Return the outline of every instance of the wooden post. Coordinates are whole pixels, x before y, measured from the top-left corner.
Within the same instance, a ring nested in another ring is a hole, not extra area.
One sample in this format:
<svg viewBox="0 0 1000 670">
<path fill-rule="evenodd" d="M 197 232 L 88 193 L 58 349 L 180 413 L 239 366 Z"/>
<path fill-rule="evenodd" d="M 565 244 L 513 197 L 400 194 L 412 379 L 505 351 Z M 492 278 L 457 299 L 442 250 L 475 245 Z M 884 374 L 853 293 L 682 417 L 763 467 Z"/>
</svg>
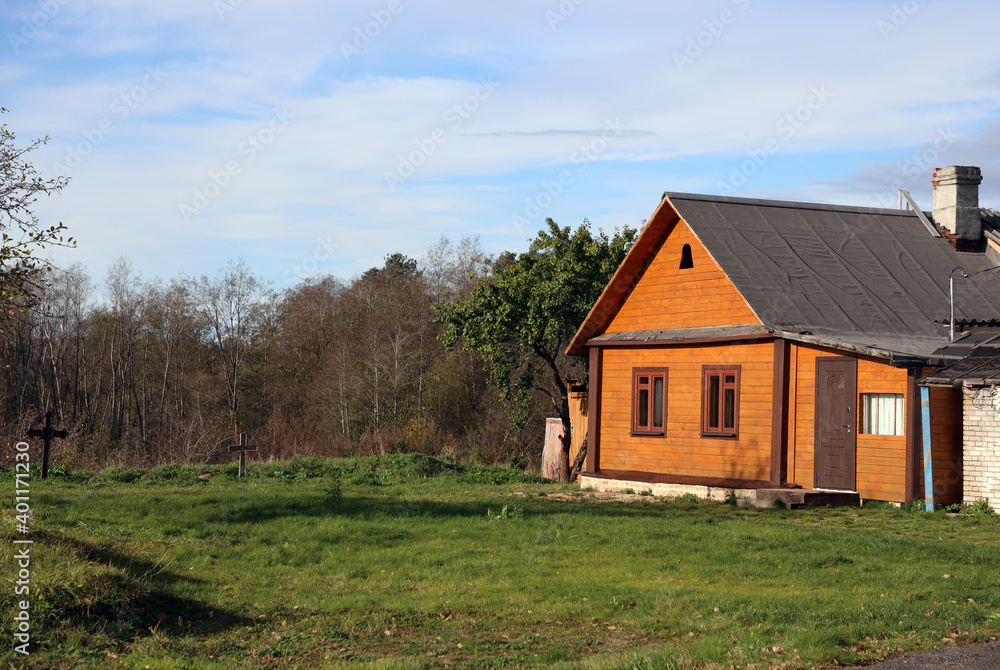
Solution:
<svg viewBox="0 0 1000 670">
<path fill-rule="evenodd" d="M 43 440 L 43 451 L 42 460 L 41 479 L 47 479 L 48 466 L 51 438 L 65 439 L 68 435 L 68 431 L 64 430 L 54 430 L 51 425 L 52 411 L 45 412 L 45 425 L 43 429 L 31 429 L 27 432 L 29 437 L 41 437 Z"/>
<path fill-rule="evenodd" d="M 920 462 L 921 409 L 920 392 L 917 381 L 921 375 L 921 368 L 910 368 L 908 372 L 906 398 L 906 421 L 905 492 L 904 497 L 906 501 L 917 499 L 919 494 Z"/>
<path fill-rule="evenodd" d="M 591 346 L 589 352 L 590 359 L 588 401 L 588 408 L 587 469 L 587 474 L 597 474 L 600 469 L 600 461 L 601 403 L 603 376 L 603 348 Z"/>
<path fill-rule="evenodd" d="M 252 445 L 247 445 L 246 442 L 247 437 L 245 433 L 239 433 L 239 443 L 235 445 L 230 445 L 228 449 L 230 453 L 235 452 L 239 452 L 239 477 L 242 478 L 246 476 L 246 466 L 247 458 L 246 453 L 249 451 L 256 451 L 258 446 Z"/>
<path fill-rule="evenodd" d="M 774 360 L 772 410 L 772 422 L 770 482 L 773 487 L 782 487 L 788 483 L 788 414 L 790 383 L 789 385 L 789 373 L 790 342 L 783 339 L 775 339 L 774 344 Z"/>
</svg>

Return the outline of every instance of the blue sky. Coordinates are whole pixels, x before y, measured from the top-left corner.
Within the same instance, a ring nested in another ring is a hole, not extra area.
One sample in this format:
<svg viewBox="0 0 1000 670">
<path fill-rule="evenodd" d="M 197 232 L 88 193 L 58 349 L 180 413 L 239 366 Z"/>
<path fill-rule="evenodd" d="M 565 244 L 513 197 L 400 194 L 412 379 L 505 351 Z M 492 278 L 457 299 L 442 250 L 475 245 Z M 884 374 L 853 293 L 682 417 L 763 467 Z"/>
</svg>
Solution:
<svg viewBox="0 0 1000 670">
<path fill-rule="evenodd" d="M 893 207 L 901 186 L 929 209 L 931 167 L 959 164 L 983 167 L 982 204 L 1000 208 L 1000 51 L 994 46 L 1000 6 L 988 0 L 933 2 L 711 0 L 697 3 L 590 0 L 520 0 L 461 2 L 450 0 L 171 0 L 6 0 L 0 7 L 0 104 L 11 111 L 2 118 L 23 142 L 48 134 L 51 143 L 31 155 L 44 177 L 71 176 L 65 192 L 37 203 L 42 222 L 64 221 L 80 246 L 52 254 L 56 264 L 83 263 L 99 282 L 111 260 L 125 254 L 146 277 L 212 273 L 228 260 L 242 257 L 279 289 L 314 274 L 356 275 L 395 251 L 419 258 L 439 236 L 479 235 L 486 251 L 522 250 L 547 216 L 567 226 L 589 218 L 596 227 L 636 226 L 653 212 L 664 190 Z"/>
</svg>

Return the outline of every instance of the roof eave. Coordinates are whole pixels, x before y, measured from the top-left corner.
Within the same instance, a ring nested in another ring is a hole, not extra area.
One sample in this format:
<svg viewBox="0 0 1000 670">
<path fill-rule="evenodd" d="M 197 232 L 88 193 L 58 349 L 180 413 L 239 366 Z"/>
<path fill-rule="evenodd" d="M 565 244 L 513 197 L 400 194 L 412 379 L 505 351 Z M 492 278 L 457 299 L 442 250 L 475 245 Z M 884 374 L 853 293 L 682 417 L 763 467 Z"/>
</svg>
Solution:
<svg viewBox="0 0 1000 670">
<path fill-rule="evenodd" d="M 890 365 L 895 367 L 906 368 L 922 365 L 945 365 L 954 361 L 954 359 L 931 357 L 892 351 L 875 347 L 870 347 L 848 343 L 836 340 L 774 329 L 774 337 L 807 344 L 814 345 L 860 355 L 888 360 Z"/>
</svg>

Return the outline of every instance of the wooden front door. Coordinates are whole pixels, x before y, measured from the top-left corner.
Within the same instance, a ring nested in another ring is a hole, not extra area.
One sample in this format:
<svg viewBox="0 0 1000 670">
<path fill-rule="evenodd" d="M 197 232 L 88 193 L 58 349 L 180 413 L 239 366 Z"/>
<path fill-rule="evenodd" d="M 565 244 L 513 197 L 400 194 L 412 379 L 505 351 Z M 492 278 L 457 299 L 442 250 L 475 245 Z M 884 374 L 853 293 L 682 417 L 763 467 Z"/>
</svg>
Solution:
<svg viewBox="0 0 1000 670">
<path fill-rule="evenodd" d="M 857 359 L 842 357 L 822 357 L 817 359 L 816 370 L 815 439 L 814 466 L 816 488 L 848 490 L 853 491 L 856 487 L 856 433 L 858 425 L 857 418 Z"/>
</svg>

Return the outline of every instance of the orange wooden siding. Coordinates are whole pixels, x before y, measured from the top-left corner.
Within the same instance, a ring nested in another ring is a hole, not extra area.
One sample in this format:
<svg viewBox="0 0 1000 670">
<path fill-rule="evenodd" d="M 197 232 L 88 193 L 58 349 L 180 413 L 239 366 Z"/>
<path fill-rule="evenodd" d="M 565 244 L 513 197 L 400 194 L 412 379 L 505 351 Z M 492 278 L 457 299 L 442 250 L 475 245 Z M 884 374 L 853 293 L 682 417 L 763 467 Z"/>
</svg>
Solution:
<svg viewBox="0 0 1000 670">
<path fill-rule="evenodd" d="M 601 469 L 622 470 L 693 476 L 765 480 L 770 477 L 771 424 L 773 377 L 773 343 L 765 342 L 702 347 L 634 348 L 606 349 L 604 354 L 601 423 Z M 701 399 L 702 365 L 741 365 L 738 439 L 701 437 Z M 631 436 L 632 367 L 668 367 L 666 437 Z"/>
<path fill-rule="evenodd" d="M 860 496 L 865 499 L 888 500 L 900 503 L 905 500 L 906 436 L 864 435 L 857 425 L 857 489 Z M 858 362 L 858 405 L 860 409 L 860 395 L 870 393 L 902 394 L 906 403 L 908 373 L 905 369 L 894 368 L 879 360 L 860 358 Z M 860 421 L 860 410 L 856 414 Z"/>
<path fill-rule="evenodd" d="M 623 305 L 605 332 L 611 333 L 647 330 L 754 324 L 761 323 L 738 290 L 686 224 L 681 220 L 675 226 Z M 684 244 L 690 244 L 694 268 L 679 270 Z"/>
<path fill-rule="evenodd" d="M 789 482 L 798 484 L 804 488 L 812 488 L 814 484 L 814 430 L 816 359 L 819 355 L 830 355 L 816 349 L 792 343 L 792 357 L 795 362 L 794 384 L 790 384 L 789 395 L 794 399 L 796 423 L 789 436 L 794 435 L 794 456 L 790 455 L 790 462 L 794 457 L 794 470 L 789 469 Z"/>
<path fill-rule="evenodd" d="M 794 397 L 795 416 L 794 444 L 794 454 L 790 454 L 790 463 L 794 462 L 794 470 L 790 465 L 790 481 L 809 489 L 814 485 L 815 399 L 815 384 L 816 362 L 817 357 L 843 356 L 847 354 L 805 345 L 793 344 L 793 358 L 795 365 L 790 393 Z M 862 435 L 858 424 L 854 429 L 857 436 L 857 490 L 861 498 L 901 502 L 905 500 L 905 473 L 906 437 L 899 436 Z M 895 393 L 906 394 L 907 370 L 894 368 L 876 359 L 858 358 L 857 406 L 860 406 L 860 395 L 867 393 Z"/>
<path fill-rule="evenodd" d="M 571 445 L 569 457 L 569 461 L 571 468 L 575 461 L 586 437 L 588 429 L 588 393 L 576 384 L 571 384 L 569 392 L 569 409 L 571 428 Z"/>
<path fill-rule="evenodd" d="M 962 503 L 963 479 L 963 425 L 962 393 L 958 388 L 930 388 L 932 449 L 934 480 L 934 495 L 936 504 Z M 917 495 L 921 497 L 924 491 L 922 477 L 924 464 L 921 464 L 921 488 Z M 922 458 L 923 446 L 920 450 Z"/>
</svg>

